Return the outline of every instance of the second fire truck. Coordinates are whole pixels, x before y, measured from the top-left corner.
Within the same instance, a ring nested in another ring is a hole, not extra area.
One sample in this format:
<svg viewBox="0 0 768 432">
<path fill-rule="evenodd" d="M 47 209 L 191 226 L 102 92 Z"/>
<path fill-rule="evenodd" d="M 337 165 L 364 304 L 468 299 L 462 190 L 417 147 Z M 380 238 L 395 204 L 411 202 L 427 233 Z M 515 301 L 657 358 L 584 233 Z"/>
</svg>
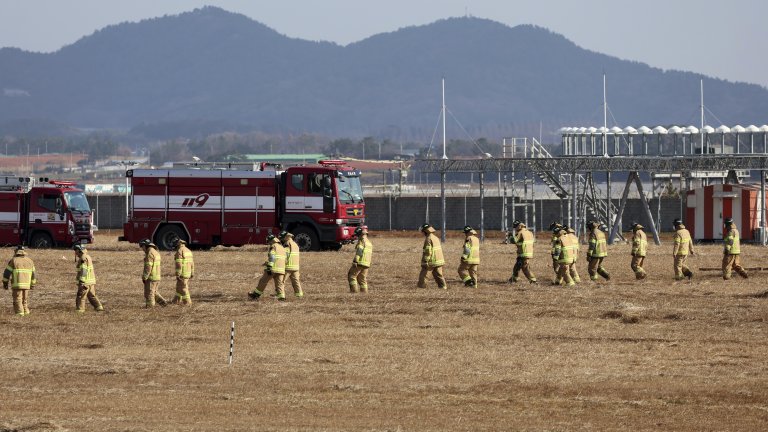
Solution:
<svg viewBox="0 0 768 432">
<path fill-rule="evenodd" d="M 0 245 L 27 245 L 34 248 L 48 248 L 58 246 L 68 247 L 76 243 L 93 243 L 93 215 L 83 191 L 77 188 L 74 182 L 40 179 L 36 182 L 28 177 L 19 177 L 5 176 L 0 178 Z"/>
<path fill-rule="evenodd" d="M 264 163 L 253 169 L 238 169 L 234 165 L 215 164 L 175 169 L 134 169 L 126 172 L 131 186 L 131 193 L 128 199 L 128 217 L 121 240 L 136 242 L 149 237 L 162 249 L 171 249 L 174 239 L 180 238 L 197 247 L 210 247 L 218 245 L 235 246 L 264 243 L 268 234 L 283 230 L 291 231 L 302 250 L 338 250 L 342 245 L 354 241 L 354 229 L 365 222 L 365 209 L 359 171 L 342 161 L 330 160 L 311 165 L 290 167 L 282 171 L 278 166 Z"/>
</svg>

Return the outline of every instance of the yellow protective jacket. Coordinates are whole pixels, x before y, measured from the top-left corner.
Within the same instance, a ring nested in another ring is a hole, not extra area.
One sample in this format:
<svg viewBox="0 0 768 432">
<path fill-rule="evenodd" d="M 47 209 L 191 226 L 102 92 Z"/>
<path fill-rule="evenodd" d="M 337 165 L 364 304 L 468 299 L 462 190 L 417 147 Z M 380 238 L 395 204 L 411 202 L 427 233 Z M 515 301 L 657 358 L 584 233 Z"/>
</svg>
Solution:
<svg viewBox="0 0 768 432">
<path fill-rule="evenodd" d="M 440 241 L 433 231 L 426 236 L 423 246 L 423 253 L 421 263 L 429 267 L 439 267 L 445 265 L 444 257 Z"/>
<path fill-rule="evenodd" d="M 560 249 L 558 259 L 558 263 L 563 264 L 572 264 L 575 262 L 578 246 L 578 242 L 575 236 L 569 235 L 568 233 L 564 233 L 559 236 Z"/>
<path fill-rule="evenodd" d="M 356 251 L 352 262 L 359 266 L 368 268 L 371 266 L 372 252 L 372 244 L 368 238 L 367 234 L 363 234 L 359 236 L 358 241 L 356 245 Z"/>
<path fill-rule="evenodd" d="M 733 255 L 740 255 L 740 238 L 738 230 L 733 226 L 726 234 L 724 241 L 724 254 Z"/>
<path fill-rule="evenodd" d="M 518 230 L 515 238 L 515 242 L 517 246 L 517 251 L 518 257 L 527 258 L 533 258 L 533 246 L 535 241 L 533 233 L 524 227 Z"/>
<path fill-rule="evenodd" d="M 591 258 L 599 258 L 607 256 L 607 244 L 606 240 L 605 235 L 602 231 L 595 227 L 590 234 L 589 243 L 588 256 Z"/>
<path fill-rule="evenodd" d="M 151 244 L 147 248 L 144 259 L 144 272 L 143 270 L 142 280 L 156 282 L 161 280 L 161 256 L 155 245 Z"/>
<path fill-rule="evenodd" d="M 175 261 L 175 273 L 177 278 L 190 279 L 194 274 L 194 261 L 192 252 L 185 245 L 181 244 L 175 253 L 174 259 Z"/>
<path fill-rule="evenodd" d="M 36 284 L 35 266 L 31 258 L 27 257 L 25 251 L 17 251 L 12 259 L 8 263 L 3 275 L 3 285 L 10 284 L 12 289 L 27 290 L 33 288 Z"/>
<path fill-rule="evenodd" d="M 95 273 L 91 257 L 84 251 L 80 257 L 78 258 L 76 263 L 77 271 L 76 280 L 78 284 L 83 285 L 94 285 L 96 281 Z"/>
<path fill-rule="evenodd" d="M 641 257 L 645 257 L 647 253 L 647 237 L 643 230 L 639 229 L 634 232 L 632 243 L 632 249 L 631 256 Z"/>
<path fill-rule="evenodd" d="M 297 243 L 291 238 L 286 238 L 284 245 L 286 252 L 286 259 L 285 270 L 290 271 L 299 271 L 300 267 L 300 249 Z"/>
<path fill-rule="evenodd" d="M 267 261 L 264 264 L 266 269 L 275 274 L 285 274 L 286 253 L 284 248 L 277 239 L 274 239 L 272 243 L 269 245 Z"/>
<path fill-rule="evenodd" d="M 474 235 L 470 235 L 466 237 L 463 248 L 463 253 L 461 257 L 461 261 L 470 264 L 480 264 L 480 258 L 479 254 L 480 248 L 480 243 L 478 238 Z"/>
<path fill-rule="evenodd" d="M 694 252 L 691 239 L 690 232 L 686 229 L 684 225 L 680 225 L 676 231 L 674 237 L 673 256 L 686 256 L 690 253 Z"/>
</svg>

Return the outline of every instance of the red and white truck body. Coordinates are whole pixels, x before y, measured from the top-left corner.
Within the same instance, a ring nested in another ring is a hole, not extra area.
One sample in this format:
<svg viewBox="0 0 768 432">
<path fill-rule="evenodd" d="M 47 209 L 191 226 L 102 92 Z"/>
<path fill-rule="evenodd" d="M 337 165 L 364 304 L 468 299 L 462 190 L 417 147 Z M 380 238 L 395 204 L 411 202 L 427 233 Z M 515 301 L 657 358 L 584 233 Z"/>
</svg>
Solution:
<svg viewBox="0 0 768 432">
<path fill-rule="evenodd" d="M 267 234 L 284 230 L 291 231 L 303 250 L 337 249 L 353 240 L 355 227 L 363 224 L 365 207 L 359 178 L 360 172 L 339 161 L 322 161 L 316 165 L 290 167 L 283 171 L 264 164 L 257 170 L 221 169 L 221 163 L 212 169 L 203 167 L 172 169 L 138 169 L 126 171 L 132 187 L 128 201 L 128 217 L 121 240 L 137 242 L 145 238 L 152 239 L 160 248 L 169 249 L 175 238 L 182 238 L 191 245 L 201 247 L 220 245 L 235 246 L 265 242 Z"/>
<path fill-rule="evenodd" d="M 74 182 L 58 181 L 49 181 L 45 179 L 33 186 L 31 179 L 26 177 L 7 177 L 0 177 L 0 245 L 18 245 L 23 244 L 36 248 L 47 248 L 57 246 L 70 246 L 76 243 L 93 243 L 93 215 L 83 191 L 75 187 Z"/>
</svg>

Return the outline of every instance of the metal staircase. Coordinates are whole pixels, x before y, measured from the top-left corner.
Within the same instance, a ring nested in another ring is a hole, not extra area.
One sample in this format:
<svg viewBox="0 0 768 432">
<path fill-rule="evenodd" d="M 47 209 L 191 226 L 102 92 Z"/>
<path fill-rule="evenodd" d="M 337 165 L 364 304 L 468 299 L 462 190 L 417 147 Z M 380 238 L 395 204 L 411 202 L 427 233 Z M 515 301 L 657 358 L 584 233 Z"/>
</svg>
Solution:
<svg viewBox="0 0 768 432">
<path fill-rule="evenodd" d="M 587 187 L 590 193 L 583 194 L 586 207 L 589 212 L 594 218 L 607 222 L 608 204 L 602 191 L 589 182 L 586 176 L 577 173 L 576 178 L 579 187 L 583 191 Z M 536 174 L 559 199 L 566 199 L 570 195 L 563 185 L 564 184 L 570 183 L 571 174 L 556 173 L 548 171 L 537 171 Z M 530 158 L 552 158 L 551 154 L 534 138 L 530 148 Z M 610 201 L 611 215 L 615 218 L 618 212 L 618 208 Z"/>
</svg>

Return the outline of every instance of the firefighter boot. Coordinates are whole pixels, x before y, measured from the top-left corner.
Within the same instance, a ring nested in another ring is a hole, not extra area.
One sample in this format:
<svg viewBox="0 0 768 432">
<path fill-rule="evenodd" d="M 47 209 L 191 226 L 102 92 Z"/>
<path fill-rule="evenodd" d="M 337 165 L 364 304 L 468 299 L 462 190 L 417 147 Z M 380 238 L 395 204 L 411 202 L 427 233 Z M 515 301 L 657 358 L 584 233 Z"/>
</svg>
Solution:
<svg viewBox="0 0 768 432">
<path fill-rule="evenodd" d="M 606 271 L 604 267 L 600 266 L 597 271 L 598 274 L 607 280 L 610 280 L 610 276 L 608 272 Z"/>
<path fill-rule="evenodd" d="M 261 296 L 264 293 L 256 289 L 248 293 L 248 297 L 252 300 L 258 300 Z"/>
</svg>

